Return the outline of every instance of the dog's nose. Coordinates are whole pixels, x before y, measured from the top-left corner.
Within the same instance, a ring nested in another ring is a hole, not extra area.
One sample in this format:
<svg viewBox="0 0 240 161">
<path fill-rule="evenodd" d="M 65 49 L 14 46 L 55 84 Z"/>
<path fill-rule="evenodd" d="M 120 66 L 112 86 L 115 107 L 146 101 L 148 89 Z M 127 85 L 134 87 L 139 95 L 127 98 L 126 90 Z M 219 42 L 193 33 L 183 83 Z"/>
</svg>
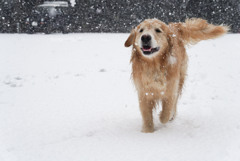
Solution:
<svg viewBox="0 0 240 161">
<path fill-rule="evenodd" d="M 151 36 L 149 35 L 143 35 L 141 38 L 141 39 L 143 43 L 147 43 L 151 40 Z"/>
</svg>

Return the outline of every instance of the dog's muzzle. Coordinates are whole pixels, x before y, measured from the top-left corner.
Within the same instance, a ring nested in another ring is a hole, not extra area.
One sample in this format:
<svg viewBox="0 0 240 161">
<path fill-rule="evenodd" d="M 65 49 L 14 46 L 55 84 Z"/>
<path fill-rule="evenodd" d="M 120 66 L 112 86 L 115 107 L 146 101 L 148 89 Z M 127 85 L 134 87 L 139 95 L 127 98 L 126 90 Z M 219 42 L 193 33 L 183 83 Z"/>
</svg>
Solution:
<svg viewBox="0 0 240 161">
<path fill-rule="evenodd" d="M 152 39 L 150 35 L 143 35 L 141 38 L 142 46 L 141 51 L 142 49 L 143 54 L 148 55 L 152 54 L 152 53 L 156 52 L 161 48 L 157 47 L 153 48 L 152 49 L 151 42 Z"/>
</svg>

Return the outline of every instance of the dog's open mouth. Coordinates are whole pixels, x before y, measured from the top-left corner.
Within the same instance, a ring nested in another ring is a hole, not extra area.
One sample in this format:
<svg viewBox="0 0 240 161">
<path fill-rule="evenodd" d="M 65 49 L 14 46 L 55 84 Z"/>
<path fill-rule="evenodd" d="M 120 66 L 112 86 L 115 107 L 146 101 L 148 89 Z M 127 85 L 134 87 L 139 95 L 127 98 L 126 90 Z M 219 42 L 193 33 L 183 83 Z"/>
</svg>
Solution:
<svg viewBox="0 0 240 161">
<path fill-rule="evenodd" d="M 160 48 L 159 47 L 153 48 L 151 46 L 145 45 L 147 46 L 143 46 L 141 49 L 145 55 L 149 55 L 155 52 L 159 51 Z"/>
</svg>

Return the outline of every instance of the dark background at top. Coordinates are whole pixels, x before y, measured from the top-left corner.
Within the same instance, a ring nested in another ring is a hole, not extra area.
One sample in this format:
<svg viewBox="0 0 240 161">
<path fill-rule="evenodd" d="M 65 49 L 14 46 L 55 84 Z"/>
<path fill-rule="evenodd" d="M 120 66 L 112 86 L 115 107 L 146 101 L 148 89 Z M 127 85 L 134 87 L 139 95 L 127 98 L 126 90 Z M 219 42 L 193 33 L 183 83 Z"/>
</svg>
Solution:
<svg viewBox="0 0 240 161">
<path fill-rule="evenodd" d="M 170 22 L 176 22 L 183 21 L 187 18 L 196 17 L 200 17 L 208 20 L 210 23 L 231 25 L 232 32 L 240 33 L 240 0 L 163 0 L 159 1 L 149 0 L 96 0 L 76 0 L 76 5 L 73 7 L 69 7 L 69 16 L 63 20 L 65 21 L 69 21 L 71 25 L 70 32 L 119 32 L 123 33 L 128 32 L 135 26 L 145 19 L 148 18 L 157 18 L 167 23 Z M 15 33 L 17 32 L 22 33 L 26 32 L 26 26 L 25 24 L 26 18 L 30 17 L 35 6 L 43 3 L 43 0 L 0 0 L 0 32 L 7 33 Z"/>
</svg>

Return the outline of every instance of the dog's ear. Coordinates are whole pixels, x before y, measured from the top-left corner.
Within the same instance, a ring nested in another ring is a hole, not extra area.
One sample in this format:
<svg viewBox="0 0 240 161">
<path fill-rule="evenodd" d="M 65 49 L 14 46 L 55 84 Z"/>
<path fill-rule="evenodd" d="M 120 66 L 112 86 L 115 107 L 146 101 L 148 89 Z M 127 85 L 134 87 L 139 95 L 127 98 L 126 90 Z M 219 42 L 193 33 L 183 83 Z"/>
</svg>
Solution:
<svg viewBox="0 0 240 161">
<path fill-rule="evenodd" d="M 136 33 L 135 34 L 135 29 L 132 29 L 131 33 L 128 38 L 125 42 L 124 46 L 125 44 L 125 47 L 129 47 L 129 46 L 133 45 L 135 39 Z"/>
</svg>

